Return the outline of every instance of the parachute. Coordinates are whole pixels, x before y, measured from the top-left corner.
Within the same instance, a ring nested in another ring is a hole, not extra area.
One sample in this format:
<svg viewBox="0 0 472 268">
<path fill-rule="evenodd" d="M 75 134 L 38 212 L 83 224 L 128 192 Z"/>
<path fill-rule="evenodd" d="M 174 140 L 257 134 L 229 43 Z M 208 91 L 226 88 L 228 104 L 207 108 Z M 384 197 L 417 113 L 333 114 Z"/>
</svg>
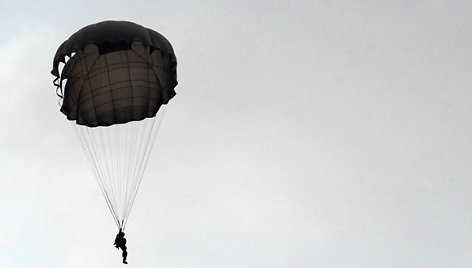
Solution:
<svg viewBox="0 0 472 268">
<path fill-rule="evenodd" d="M 59 47 L 54 57 L 52 73 L 55 77 L 54 84 L 61 103 L 60 110 L 72 123 L 111 213 L 118 228 L 124 229 L 132 208 L 166 105 L 175 95 L 177 61 L 172 47 L 168 40 L 157 32 L 134 23 L 123 21 L 106 21 L 84 27 L 74 34 Z"/>
</svg>

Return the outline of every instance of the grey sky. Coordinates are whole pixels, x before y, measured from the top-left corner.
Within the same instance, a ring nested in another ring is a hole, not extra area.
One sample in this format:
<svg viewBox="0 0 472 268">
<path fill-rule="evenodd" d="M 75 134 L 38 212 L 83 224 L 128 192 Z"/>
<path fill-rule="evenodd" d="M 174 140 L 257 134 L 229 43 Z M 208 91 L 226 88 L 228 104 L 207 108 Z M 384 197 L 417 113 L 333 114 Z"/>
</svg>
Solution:
<svg viewBox="0 0 472 268">
<path fill-rule="evenodd" d="M 108 267 L 120 265 L 120 256 L 112 246 L 116 228 L 70 123 L 59 111 L 50 72 L 55 51 L 62 42 L 83 26 L 108 19 L 132 21 L 160 32 L 173 44 L 178 61 L 177 95 L 169 104 L 127 227 L 130 267 L 468 267 L 472 265 L 472 194 L 471 170 L 472 164 L 472 86 L 471 69 L 472 26 L 470 1 L 216 1 L 201 3 L 186 1 L 72 1 L 0 1 L 0 239 L 0 267 Z"/>
</svg>

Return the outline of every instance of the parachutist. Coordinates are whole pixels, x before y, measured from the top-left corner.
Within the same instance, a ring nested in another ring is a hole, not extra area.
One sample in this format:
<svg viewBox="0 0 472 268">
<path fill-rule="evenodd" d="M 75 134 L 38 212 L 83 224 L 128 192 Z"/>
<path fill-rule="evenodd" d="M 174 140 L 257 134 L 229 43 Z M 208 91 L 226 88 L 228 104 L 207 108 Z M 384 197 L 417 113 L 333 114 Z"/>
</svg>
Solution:
<svg viewBox="0 0 472 268">
<path fill-rule="evenodd" d="M 124 238 L 125 234 L 120 227 L 119 232 L 116 236 L 114 245 L 118 250 L 121 249 L 122 249 L 123 253 L 122 252 L 123 262 L 125 264 L 129 264 L 126 262 L 127 254 L 126 239 Z"/>
</svg>

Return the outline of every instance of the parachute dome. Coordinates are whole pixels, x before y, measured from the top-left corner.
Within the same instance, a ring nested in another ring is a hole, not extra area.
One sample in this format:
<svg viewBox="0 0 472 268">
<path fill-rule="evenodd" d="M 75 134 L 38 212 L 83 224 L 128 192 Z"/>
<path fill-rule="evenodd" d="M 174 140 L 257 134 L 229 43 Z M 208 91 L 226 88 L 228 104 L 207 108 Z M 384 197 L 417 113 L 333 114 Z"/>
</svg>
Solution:
<svg viewBox="0 0 472 268">
<path fill-rule="evenodd" d="M 59 47 L 54 57 L 52 73 L 56 78 L 53 83 L 57 86 L 57 94 L 63 98 L 61 112 L 66 115 L 69 120 L 74 120 L 77 124 L 92 127 L 126 123 L 132 121 L 136 121 L 155 116 L 161 105 L 165 104 L 176 95 L 174 89 L 177 84 L 176 75 L 176 58 L 171 45 L 167 39 L 157 32 L 131 22 L 121 21 L 106 21 L 87 26 L 75 33 Z M 61 62 L 65 64 L 60 75 L 59 66 Z M 62 83 L 66 79 L 64 90 Z M 66 55 L 70 58 L 67 62 Z"/>
</svg>

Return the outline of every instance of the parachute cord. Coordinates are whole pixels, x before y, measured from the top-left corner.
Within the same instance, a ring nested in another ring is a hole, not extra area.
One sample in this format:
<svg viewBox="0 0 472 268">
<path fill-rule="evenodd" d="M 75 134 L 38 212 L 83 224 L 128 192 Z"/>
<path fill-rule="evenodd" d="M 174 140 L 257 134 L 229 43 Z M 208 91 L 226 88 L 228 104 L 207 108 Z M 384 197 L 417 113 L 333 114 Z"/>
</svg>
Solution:
<svg viewBox="0 0 472 268">
<path fill-rule="evenodd" d="M 125 228 L 128 220 L 150 156 L 165 110 L 165 106 L 161 106 L 160 110 L 154 118 L 150 118 L 137 122 L 130 122 L 126 124 L 121 124 L 109 127 L 101 127 L 91 128 L 74 124 L 76 133 L 93 171 L 103 196 L 116 224 L 118 228 Z"/>
<path fill-rule="evenodd" d="M 140 145 L 139 147 L 137 141 L 141 141 L 139 138 L 140 129 L 141 125 L 134 124 L 131 128 L 132 132 L 131 131 L 131 136 L 130 145 L 132 149 L 132 153 L 129 160 L 130 165 L 128 169 L 127 182 L 126 196 L 125 201 L 125 205 L 126 209 L 125 210 L 124 217 L 126 217 L 126 215 L 128 207 L 129 199 L 131 198 L 129 194 L 134 187 L 134 179 L 133 174 L 135 169 L 137 165 L 137 159 L 135 162 L 135 159 L 139 158 L 139 151 Z M 142 122 L 145 123 L 145 121 Z"/>
<path fill-rule="evenodd" d="M 116 203 L 110 195 L 110 194 L 106 189 L 110 188 L 110 184 L 107 179 L 109 177 L 104 167 L 102 167 L 102 164 L 106 164 L 103 161 L 104 155 L 103 157 L 103 152 L 100 153 L 100 147 L 96 144 L 97 142 L 97 138 L 89 128 L 84 128 L 86 129 L 89 136 L 89 140 L 90 140 L 92 145 L 93 151 L 96 157 L 96 159 L 102 175 L 101 177 L 97 178 L 97 181 L 105 194 L 105 198 L 110 205 L 111 209 L 112 216 L 113 216 L 118 227 L 120 225 L 119 222 L 119 217 L 116 213 L 115 208 L 114 210 L 115 204 Z"/>
<path fill-rule="evenodd" d="M 124 168 L 123 174 L 125 181 L 125 193 L 129 192 L 128 191 L 129 183 L 129 176 L 130 160 L 129 158 L 131 154 L 129 149 L 131 145 L 130 131 L 129 131 L 131 127 L 125 127 L 125 144 L 124 151 L 129 153 L 123 156 L 125 169 Z M 123 214 L 123 218 L 125 214 L 126 216 L 126 206 L 122 206 L 124 207 Z M 124 196 L 124 203 L 126 203 L 126 193 Z"/>
<path fill-rule="evenodd" d="M 112 190 L 107 194 L 110 194 L 113 206 L 116 208 L 116 204 L 117 204 L 116 199 L 115 190 L 114 192 L 113 182 L 111 178 L 111 174 L 110 170 L 111 168 L 108 162 L 109 157 L 108 157 L 104 139 L 102 131 L 101 130 L 103 129 L 97 129 L 97 130 L 93 132 L 98 132 L 101 147 L 102 157 L 100 161 L 101 162 L 105 165 L 105 179 L 108 185 L 109 185 L 108 189 Z M 116 209 L 114 211 L 115 215 L 116 213 Z M 117 215 L 118 220 L 119 220 L 119 216 Z"/>
<path fill-rule="evenodd" d="M 142 134 L 140 138 L 141 142 L 139 147 L 138 156 L 136 159 L 136 163 L 135 168 L 133 174 L 133 179 L 132 188 L 130 192 L 129 193 L 129 197 L 127 205 L 128 209 L 131 210 L 131 204 L 134 199 L 135 195 L 134 194 L 135 190 L 138 186 L 139 182 L 141 178 L 137 176 L 139 168 L 143 164 L 143 160 L 144 154 L 147 144 L 147 135 L 145 134 L 151 135 L 151 132 L 147 128 L 149 124 L 143 124 L 143 129 L 140 134 Z M 151 119 L 152 125 L 153 125 L 155 121 L 154 117 L 152 121 Z"/>
<path fill-rule="evenodd" d="M 126 176 L 126 180 L 124 198 L 124 208 L 123 219 L 125 223 L 126 221 L 125 216 L 127 207 L 126 205 L 128 201 L 128 196 L 129 190 L 133 182 L 132 182 L 131 178 L 132 170 L 135 166 L 134 160 L 137 146 L 133 146 L 134 142 L 138 141 L 136 132 L 140 132 L 136 129 L 140 126 L 135 126 L 137 125 L 133 123 L 129 125 L 127 129 L 128 133 L 127 138 L 127 149 L 129 153 L 128 153 L 126 161 L 127 165 Z"/>
<path fill-rule="evenodd" d="M 101 138 L 103 138 L 102 143 L 104 150 L 104 156 L 107 163 L 108 170 L 109 174 L 108 178 L 111 186 L 112 194 L 115 204 L 116 208 L 115 213 L 117 213 L 118 219 L 123 219 L 119 213 L 120 209 L 120 199 L 119 182 L 115 176 L 115 172 L 116 168 L 113 165 L 113 156 L 111 142 L 111 135 L 106 131 L 110 129 L 102 128 L 103 132 L 100 132 Z"/>
<path fill-rule="evenodd" d="M 126 216 L 127 212 L 130 208 L 129 205 L 132 198 L 132 194 L 135 187 L 137 183 L 137 179 L 135 174 L 139 164 L 140 157 L 142 154 L 142 149 L 144 141 L 144 136 L 146 132 L 145 128 L 148 122 L 143 120 L 142 124 L 137 124 L 134 129 L 136 131 L 134 134 L 135 137 L 132 139 L 139 142 L 138 146 L 134 146 L 133 155 L 131 161 L 132 165 L 132 169 L 130 169 L 131 173 L 128 179 L 130 181 L 129 188 L 126 193 L 126 204 L 125 202 L 126 211 L 124 216 Z"/>
<path fill-rule="evenodd" d="M 56 87 L 56 95 L 62 99 L 63 97 L 62 83 L 62 79 L 58 77 L 56 77 L 53 81 L 53 83 Z M 56 81 L 60 80 L 60 82 L 59 83 Z"/>
<path fill-rule="evenodd" d="M 145 126 L 147 122 L 143 121 L 143 125 L 141 130 L 141 125 L 135 127 L 133 130 L 137 130 L 134 134 L 134 139 L 135 141 L 139 141 L 139 145 L 133 147 L 133 155 L 130 162 L 132 163 L 132 169 L 130 169 L 131 173 L 128 177 L 128 182 L 126 192 L 125 204 L 124 206 L 126 207 L 124 215 L 125 223 L 127 219 L 126 215 L 129 208 L 129 204 L 132 197 L 131 193 L 135 187 L 136 181 L 136 175 L 135 177 L 137 167 L 139 162 L 140 155 L 142 154 L 141 151 L 143 140 L 142 135 L 138 135 L 140 134 L 144 134 L 145 132 Z"/>
<path fill-rule="evenodd" d="M 56 94 L 59 98 L 58 103 L 59 106 L 62 106 L 63 96 L 62 83 L 62 79 L 58 78 L 60 77 L 56 77 L 53 82 L 53 83 L 56 87 Z M 56 81 L 60 79 L 60 81 L 61 82 L 57 83 L 58 82 Z"/>
<path fill-rule="evenodd" d="M 153 147 L 157 137 L 157 134 L 159 130 L 161 124 L 165 113 L 165 106 L 162 106 L 162 111 L 158 119 L 158 122 L 156 127 L 153 131 L 154 123 L 153 121 L 153 125 L 151 128 L 151 132 L 152 138 L 150 135 L 150 140 L 148 140 L 148 143 L 151 142 L 151 144 L 150 146 L 146 146 L 147 151 L 145 153 L 145 160 L 143 164 L 140 166 L 143 168 L 141 168 L 139 177 L 142 177 L 144 173 L 144 171 L 147 165 L 150 155 L 150 153 Z M 136 188 L 139 188 L 139 184 L 138 187 Z"/>
<path fill-rule="evenodd" d="M 97 177 L 97 181 L 100 187 L 105 194 L 105 198 L 106 200 L 110 205 L 112 209 L 111 212 L 115 219 L 116 217 L 113 208 L 112 200 L 108 194 L 105 189 L 106 185 L 106 179 L 107 175 L 104 168 L 103 169 L 102 164 L 99 147 L 99 146 L 95 144 L 97 143 L 96 138 L 92 131 L 91 131 L 87 128 L 83 128 L 87 131 L 83 131 L 88 134 L 88 139 L 90 142 L 92 150 L 93 155 L 98 167 L 100 172 L 100 175 L 101 176 Z"/>
<path fill-rule="evenodd" d="M 110 188 L 109 176 L 107 172 L 106 165 L 106 163 L 104 163 L 104 158 L 105 158 L 103 150 L 100 150 L 100 148 L 97 143 L 98 139 L 95 134 L 94 131 L 92 131 L 87 128 L 87 131 L 90 135 L 94 150 L 97 152 L 97 161 L 101 167 L 101 171 L 103 175 L 100 182 L 102 186 L 108 200 L 111 206 L 112 210 L 112 215 L 115 219 L 115 220 L 118 226 L 119 224 L 119 217 L 116 212 L 117 211 L 113 208 L 116 206 L 115 203 L 112 193 L 106 190 Z M 105 164 L 105 167 L 101 166 Z"/>
<path fill-rule="evenodd" d="M 122 165 L 125 161 L 121 161 L 122 152 L 123 152 L 122 148 L 121 139 L 121 125 L 118 125 L 117 128 L 116 134 L 117 136 L 115 140 L 116 147 L 116 169 L 117 173 L 116 178 L 120 183 L 120 193 L 123 193 L 124 189 L 124 185 L 126 181 L 127 180 L 123 178 Z M 123 205 L 124 203 L 124 199 L 123 199 L 125 195 L 121 195 L 121 199 L 120 201 Z M 124 215 L 124 206 L 122 206 L 121 213 L 121 215 Z M 121 224 L 123 227 L 123 217 L 122 220 Z"/>
<path fill-rule="evenodd" d="M 141 163 L 138 174 L 138 181 L 136 186 L 134 187 L 132 195 L 130 199 L 130 203 L 128 206 L 127 213 L 124 215 L 125 221 L 124 223 L 126 224 L 130 214 L 139 188 L 142 181 L 143 174 L 146 167 L 153 147 L 156 140 L 157 134 L 163 119 L 165 112 L 165 106 L 161 106 L 161 112 L 155 116 L 160 118 L 154 118 L 149 132 L 150 134 L 147 140 L 143 157 L 144 161 Z M 156 119 L 158 121 L 154 129 Z M 149 143 L 151 144 L 149 147 Z"/>
<path fill-rule="evenodd" d="M 84 133 L 80 127 L 74 124 L 74 128 L 77 138 L 78 136 L 79 141 L 82 145 L 82 148 L 91 166 L 96 178 L 103 196 L 104 196 L 107 205 L 118 227 L 120 225 L 116 216 L 112 208 L 112 205 L 110 199 L 107 194 L 104 188 L 102 174 L 101 169 L 98 164 L 100 162 L 96 159 L 97 155 L 95 149 L 92 149 L 93 145 L 88 143 Z"/>
</svg>

